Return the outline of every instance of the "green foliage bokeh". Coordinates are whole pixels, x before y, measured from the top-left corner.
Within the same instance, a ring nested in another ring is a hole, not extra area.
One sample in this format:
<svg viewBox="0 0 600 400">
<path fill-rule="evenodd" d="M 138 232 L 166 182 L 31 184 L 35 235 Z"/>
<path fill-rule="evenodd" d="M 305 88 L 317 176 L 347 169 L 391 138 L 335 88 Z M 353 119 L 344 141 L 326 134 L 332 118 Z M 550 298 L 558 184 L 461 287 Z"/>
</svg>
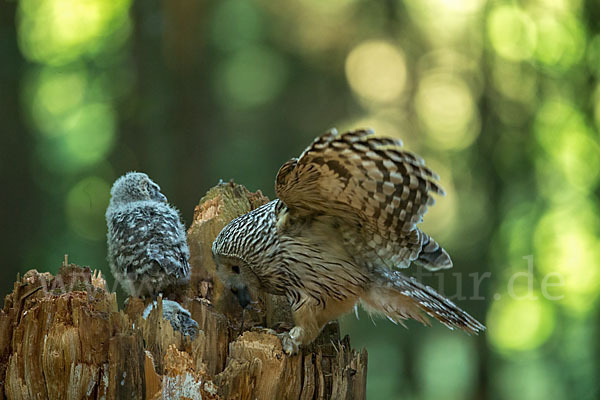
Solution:
<svg viewBox="0 0 600 400">
<path fill-rule="evenodd" d="M 408 330 L 360 312 L 342 319 L 343 330 L 350 333 L 355 346 L 369 348 L 369 399 L 590 399 L 599 397 L 598 294 L 600 290 L 600 216 L 598 208 L 600 169 L 600 10 L 595 0 L 407 0 L 401 1 L 331 0 L 170 2 L 115 0 L 23 0 L 5 3 L 0 18 L 0 106 L 3 112 L 0 169 L 4 189 L 2 199 L 2 295 L 10 291 L 16 274 L 31 268 L 56 272 L 65 252 L 71 261 L 102 270 L 114 288 L 105 260 L 105 214 L 111 183 L 127 170 L 147 171 L 190 224 L 194 205 L 219 179 L 232 180 L 274 197 L 273 181 L 279 166 L 328 128 L 372 127 L 380 134 L 401 138 L 408 149 L 421 155 L 440 176 L 447 193 L 428 213 L 422 226 L 452 254 L 455 270 L 421 278 L 445 293 L 487 325 L 488 331 L 474 338 L 435 325 L 429 329 L 408 321 Z"/>
</svg>

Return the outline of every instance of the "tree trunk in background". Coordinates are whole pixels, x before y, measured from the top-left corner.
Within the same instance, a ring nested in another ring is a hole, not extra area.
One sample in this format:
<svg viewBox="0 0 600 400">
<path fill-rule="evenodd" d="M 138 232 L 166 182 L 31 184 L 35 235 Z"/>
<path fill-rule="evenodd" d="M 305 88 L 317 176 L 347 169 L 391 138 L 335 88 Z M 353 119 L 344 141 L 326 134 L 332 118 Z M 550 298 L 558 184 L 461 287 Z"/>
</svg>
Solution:
<svg viewBox="0 0 600 400">
<path fill-rule="evenodd" d="M 221 184 L 210 191 L 195 209 L 193 224 L 187 233 L 191 252 L 192 278 L 188 291 L 181 300 L 202 329 L 193 342 L 174 331 L 169 322 L 162 319 L 162 304 L 145 320 L 140 316 L 148 301 L 130 297 L 125 310 L 119 311 L 115 293 L 109 293 L 100 274 L 65 262 L 57 276 L 32 270 L 16 281 L 13 292 L 6 297 L 4 308 L 0 313 L 0 399 L 180 399 L 365 399 L 367 351 L 356 352 L 350 346 L 348 336 L 340 341 L 338 323 L 330 323 L 311 347 L 292 357 L 284 355 L 279 339 L 262 328 L 287 329 L 291 324 L 289 306 L 283 297 L 262 295 L 254 310 L 245 314 L 245 332 L 240 336 L 242 310 L 214 276 L 215 269 L 210 250 L 213 239 L 228 221 L 268 201 L 261 193 L 251 194 L 244 187 L 232 184 Z"/>
</svg>

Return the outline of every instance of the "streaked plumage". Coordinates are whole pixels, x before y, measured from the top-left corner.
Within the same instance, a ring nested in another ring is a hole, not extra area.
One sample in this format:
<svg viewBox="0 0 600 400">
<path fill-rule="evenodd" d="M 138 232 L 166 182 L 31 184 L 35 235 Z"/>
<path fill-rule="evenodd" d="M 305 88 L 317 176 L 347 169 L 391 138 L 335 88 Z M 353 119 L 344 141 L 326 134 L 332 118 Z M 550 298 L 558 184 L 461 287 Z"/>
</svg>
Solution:
<svg viewBox="0 0 600 400">
<path fill-rule="evenodd" d="M 484 329 L 482 325 L 443 296 L 397 271 L 415 262 L 431 270 L 450 268 L 452 263 L 448 254 L 435 240 L 417 228 L 428 207 L 434 204 L 433 194 L 445 194 L 437 182 L 438 176 L 425 166 L 422 158 L 401 149 L 399 140 L 371 136 L 371 130 L 358 130 L 339 135 L 333 130 L 316 139 L 297 159 L 290 160 L 281 167 L 276 179 L 276 191 L 279 198 L 233 221 L 223 229 L 212 245 L 220 279 L 240 297 L 249 298 L 248 293 L 258 290 L 287 296 L 291 303 L 296 326 L 282 338 L 285 350 L 293 354 L 299 345 L 308 344 L 317 336 L 324 324 L 350 310 L 358 301 L 370 311 L 383 314 L 395 322 L 410 318 L 426 323 L 423 311 L 451 328 L 458 327 L 472 334 Z"/>
<path fill-rule="evenodd" d="M 178 303 L 174 301 L 163 299 L 162 304 L 163 318 L 168 321 L 169 321 L 174 330 L 181 332 L 184 335 L 189 336 L 193 341 L 198 332 L 199 326 L 197 322 L 192 318 L 190 312 Z M 157 301 L 150 302 L 142 314 L 144 319 L 147 319 L 153 309 L 157 307 Z"/>
<path fill-rule="evenodd" d="M 108 227 L 107 239 L 109 264 L 114 277 L 118 280 L 125 292 L 132 296 L 154 296 L 176 286 L 186 284 L 190 279 L 189 252 L 186 240 L 186 234 L 177 210 L 169 205 L 165 196 L 160 192 L 160 188 L 144 173 L 130 172 L 116 180 L 111 190 L 111 200 L 106 212 L 106 219 Z"/>
</svg>

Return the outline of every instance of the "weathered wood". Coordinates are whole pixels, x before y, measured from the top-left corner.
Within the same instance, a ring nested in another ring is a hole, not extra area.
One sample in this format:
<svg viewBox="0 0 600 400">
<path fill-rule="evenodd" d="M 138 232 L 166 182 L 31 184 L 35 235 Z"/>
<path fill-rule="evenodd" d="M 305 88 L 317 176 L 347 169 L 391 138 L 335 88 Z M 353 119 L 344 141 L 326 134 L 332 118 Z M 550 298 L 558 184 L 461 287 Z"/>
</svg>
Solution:
<svg viewBox="0 0 600 400">
<path fill-rule="evenodd" d="M 330 323 L 313 345 L 292 357 L 286 356 L 278 339 L 269 328 L 291 327 L 291 314 L 286 300 L 278 296 L 256 294 L 258 305 L 245 315 L 244 332 L 240 335 L 242 311 L 235 299 L 217 280 L 210 247 L 218 232 L 232 219 L 268 201 L 261 193 L 251 193 L 241 186 L 228 183 L 212 188 L 196 208 L 193 222 L 188 231 L 193 276 L 187 292 L 176 296 L 199 324 L 200 331 L 193 341 L 173 329 L 169 322 L 162 319 L 162 300 L 158 298 L 157 307 L 145 320 L 141 315 L 149 301 L 130 297 L 124 310 L 119 311 L 115 294 L 108 292 L 100 274 L 65 262 L 57 276 L 33 270 L 18 278 L 0 313 L 0 399 L 228 399 L 365 399 L 367 351 L 357 352 L 351 349 L 348 337 L 340 341 L 338 323 Z"/>
<path fill-rule="evenodd" d="M 227 316 L 232 320 L 241 321 L 241 315 L 242 311 L 236 299 L 227 291 L 216 277 L 216 267 L 213 260 L 211 251 L 212 243 L 220 231 L 232 220 L 266 203 L 268 199 L 261 192 L 251 193 L 245 187 L 231 183 L 218 185 L 209 191 L 201 200 L 199 204 L 195 209 L 193 221 L 188 231 L 188 241 L 190 248 L 190 263 L 193 269 L 191 282 L 188 292 L 188 299 L 201 298 L 208 298 L 216 311 Z M 253 311 L 246 312 L 246 322 L 262 324 L 269 327 L 281 322 L 290 324 L 292 319 L 287 299 L 281 296 L 276 296 L 260 293 L 252 293 L 258 302 Z"/>
</svg>

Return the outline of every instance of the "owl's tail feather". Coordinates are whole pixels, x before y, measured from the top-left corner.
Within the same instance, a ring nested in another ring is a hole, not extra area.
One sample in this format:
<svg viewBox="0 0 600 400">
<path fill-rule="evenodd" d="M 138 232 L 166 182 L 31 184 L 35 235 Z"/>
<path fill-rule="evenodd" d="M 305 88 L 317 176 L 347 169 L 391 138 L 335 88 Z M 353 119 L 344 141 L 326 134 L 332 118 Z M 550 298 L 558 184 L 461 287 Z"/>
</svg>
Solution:
<svg viewBox="0 0 600 400">
<path fill-rule="evenodd" d="M 485 330 L 485 326 L 457 306 L 452 302 L 429 287 L 420 283 L 411 277 L 407 277 L 397 271 L 381 271 L 382 277 L 381 282 L 376 282 L 372 287 L 361 299 L 361 303 L 366 310 L 372 313 L 382 314 L 394 322 L 404 325 L 403 320 L 412 318 L 426 325 L 430 324 L 424 313 L 438 320 L 450 329 L 459 328 L 470 334 L 475 334 Z"/>
<path fill-rule="evenodd" d="M 416 264 L 420 265 L 429 270 L 434 271 L 442 269 L 450 269 L 453 265 L 452 260 L 446 250 L 439 245 L 435 240 L 425 233 L 421 232 L 423 236 L 421 250 L 416 260 L 412 261 Z"/>
</svg>

